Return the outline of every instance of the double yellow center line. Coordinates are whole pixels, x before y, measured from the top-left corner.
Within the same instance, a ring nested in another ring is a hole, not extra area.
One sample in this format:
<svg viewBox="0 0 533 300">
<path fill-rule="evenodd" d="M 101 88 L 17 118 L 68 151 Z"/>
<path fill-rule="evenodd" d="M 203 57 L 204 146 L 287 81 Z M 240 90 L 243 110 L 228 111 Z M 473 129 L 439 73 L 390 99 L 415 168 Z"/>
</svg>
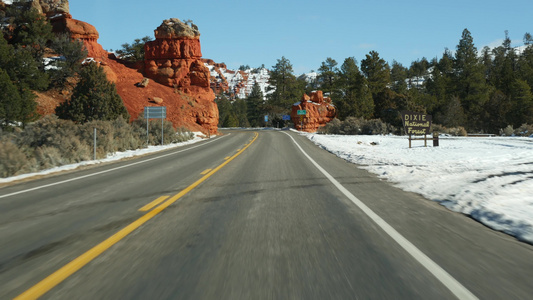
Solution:
<svg viewBox="0 0 533 300">
<path fill-rule="evenodd" d="M 208 172 L 201 178 L 180 192 L 167 200 L 168 196 L 162 196 L 140 209 L 148 212 L 144 215 L 121 230 L 94 247 L 64 266 L 18 296 L 13 299 L 36 299 L 40 297 L 86 265 L 91 261 L 148 221 L 199 185 L 210 177 L 246 150 L 258 137 L 258 133 L 254 133 L 254 138 L 234 155 L 228 158 L 221 164 Z M 157 206 L 161 201 L 164 204 Z M 155 210 L 149 210 L 156 206 Z"/>
</svg>

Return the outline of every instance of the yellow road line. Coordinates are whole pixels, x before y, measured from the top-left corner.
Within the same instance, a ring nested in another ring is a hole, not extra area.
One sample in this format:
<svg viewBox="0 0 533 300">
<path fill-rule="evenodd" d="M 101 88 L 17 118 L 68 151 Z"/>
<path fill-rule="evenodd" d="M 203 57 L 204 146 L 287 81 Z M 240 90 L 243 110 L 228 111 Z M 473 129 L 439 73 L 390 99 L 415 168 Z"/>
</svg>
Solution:
<svg viewBox="0 0 533 300">
<path fill-rule="evenodd" d="M 227 160 L 231 158 L 230 156 L 226 157 L 225 156 L 225 160 Z"/>
<path fill-rule="evenodd" d="M 147 211 L 151 209 L 171 196 L 161 196 L 148 204 L 139 209 L 139 211 Z"/>
<path fill-rule="evenodd" d="M 102 242 L 67 264 L 50 275 L 38 283 L 15 298 L 13 300 L 28 299 L 37 299 L 86 265 L 119 241 L 148 221 L 189 192 L 206 180 L 231 161 L 247 149 L 258 137 L 258 133 L 255 133 L 255 136 L 251 143 L 216 167 L 213 171 L 207 174 L 186 188 L 163 203 Z"/>
<path fill-rule="evenodd" d="M 199 174 L 204 175 L 210 172 L 212 169 L 207 169 L 205 170 Z"/>
</svg>

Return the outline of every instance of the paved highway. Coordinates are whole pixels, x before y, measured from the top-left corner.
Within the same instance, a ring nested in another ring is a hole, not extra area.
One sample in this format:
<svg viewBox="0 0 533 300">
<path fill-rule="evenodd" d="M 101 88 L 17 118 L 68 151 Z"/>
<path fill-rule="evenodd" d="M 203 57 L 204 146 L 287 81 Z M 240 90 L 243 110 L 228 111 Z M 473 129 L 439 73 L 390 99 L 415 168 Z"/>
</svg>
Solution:
<svg viewBox="0 0 533 300">
<path fill-rule="evenodd" d="M 315 146 L 305 138 L 289 131 L 226 131 L 224 136 L 180 148 L 121 162 L 61 174 L 0 188 L 0 299 L 122 299 L 490 299 L 530 299 L 533 294 L 533 247 L 491 230 L 465 216 L 452 212 L 415 194 L 405 192 Z"/>
</svg>

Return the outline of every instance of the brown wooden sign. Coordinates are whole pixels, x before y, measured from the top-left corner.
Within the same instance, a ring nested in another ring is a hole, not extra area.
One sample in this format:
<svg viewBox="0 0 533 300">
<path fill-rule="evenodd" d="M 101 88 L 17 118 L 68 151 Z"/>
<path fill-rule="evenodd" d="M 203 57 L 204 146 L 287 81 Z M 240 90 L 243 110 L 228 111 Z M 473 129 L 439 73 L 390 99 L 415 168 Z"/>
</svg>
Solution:
<svg viewBox="0 0 533 300">
<path fill-rule="evenodd" d="M 407 135 L 426 135 L 430 134 L 430 132 L 432 121 L 432 116 L 430 115 L 422 114 L 409 111 L 402 111 L 401 114 L 404 127 L 405 131 Z"/>
</svg>

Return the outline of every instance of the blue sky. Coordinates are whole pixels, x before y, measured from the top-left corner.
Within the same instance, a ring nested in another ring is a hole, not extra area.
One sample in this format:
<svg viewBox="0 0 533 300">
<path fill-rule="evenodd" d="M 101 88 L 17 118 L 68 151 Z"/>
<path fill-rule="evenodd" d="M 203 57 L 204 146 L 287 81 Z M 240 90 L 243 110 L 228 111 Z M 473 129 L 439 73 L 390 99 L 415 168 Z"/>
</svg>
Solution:
<svg viewBox="0 0 533 300">
<path fill-rule="evenodd" d="M 203 57 L 226 63 L 229 68 L 235 69 L 242 65 L 271 67 L 283 56 L 289 59 L 297 75 L 317 69 L 327 57 L 334 58 L 341 65 L 345 58 L 354 56 L 359 63 L 372 49 L 391 64 L 394 59 L 408 67 L 412 61 L 425 57 L 429 59 L 441 56 L 446 47 L 453 51 L 460 40 L 462 31 L 466 28 L 471 32 L 478 50 L 487 45 L 500 45 L 507 29 L 515 47 L 522 45 L 522 38 L 526 32 L 533 33 L 533 0 L 483 1 L 459 0 L 437 1 L 404 0 L 400 1 L 384 0 L 380 1 L 338 0 L 308 1 L 294 0 L 245 1 L 233 0 L 161 0 L 157 1 L 119 0 L 96 0 L 90 1 L 70 0 L 70 11 L 74 18 L 93 24 L 100 33 L 99 43 L 106 49 L 120 49 L 121 45 L 146 36 L 154 37 L 153 31 L 167 18 L 191 19 L 199 27 Z"/>
</svg>

